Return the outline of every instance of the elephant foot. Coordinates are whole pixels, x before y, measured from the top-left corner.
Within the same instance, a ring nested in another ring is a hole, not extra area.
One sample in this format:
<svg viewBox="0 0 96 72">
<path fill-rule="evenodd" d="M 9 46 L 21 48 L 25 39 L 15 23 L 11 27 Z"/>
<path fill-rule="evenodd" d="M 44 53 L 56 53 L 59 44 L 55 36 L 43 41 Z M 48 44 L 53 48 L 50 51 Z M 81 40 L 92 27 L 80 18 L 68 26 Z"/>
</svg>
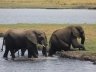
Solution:
<svg viewBox="0 0 96 72">
<path fill-rule="evenodd" d="M 83 48 L 84 51 L 87 51 L 85 50 L 87 49 Z"/>
<path fill-rule="evenodd" d="M 31 55 L 35 58 L 38 58 L 38 54 L 34 53 Z"/>
<path fill-rule="evenodd" d="M 31 56 L 28 56 L 28 58 L 31 58 Z"/>
<path fill-rule="evenodd" d="M 47 54 L 43 54 L 43 56 L 47 57 Z"/>
<path fill-rule="evenodd" d="M 33 56 L 33 58 L 38 58 L 38 56 Z M 30 59 L 31 59 L 31 57 L 27 57 Z"/>
<path fill-rule="evenodd" d="M 14 58 L 12 58 L 10 59 L 14 61 Z"/>
<path fill-rule="evenodd" d="M 53 55 L 48 55 L 49 57 L 53 57 Z"/>
<path fill-rule="evenodd" d="M 93 64 L 96 65 L 96 61 L 94 61 Z"/>
<path fill-rule="evenodd" d="M 6 57 L 2 57 L 6 60 L 8 60 L 8 58 Z"/>
<path fill-rule="evenodd" d="M 79 50 L 86 51 L 86 49 L 84 48 L 79 48 Z"/>
<path fill-rule="evenodd" d="M 52 53 L 48 53 L 49 58 L 50 57 L 53 57 L 53 54 Z"/>
<path fill-rule="evenodd" d="M 21 52 L 21 56 L 24 56 L 24 53 Z"/>
<path fill-rule="evenodd" d="M 47 57 L 47 55 L 43 55 L 46 57 Z"/>
<path fill-rule="evenodd" d="M 47 53 L 44 53 L 43 51 L 42 55 L 46 57 L 47 57 Z"/>
<path fill-rule="evenodd" d="M 24 56 L 22 53 L 21 56 Z"/>
<path fill-rule="evenodd" d="M 38 56 L 33 56 L 34 58 L 38 58 Z"/>
</svg>

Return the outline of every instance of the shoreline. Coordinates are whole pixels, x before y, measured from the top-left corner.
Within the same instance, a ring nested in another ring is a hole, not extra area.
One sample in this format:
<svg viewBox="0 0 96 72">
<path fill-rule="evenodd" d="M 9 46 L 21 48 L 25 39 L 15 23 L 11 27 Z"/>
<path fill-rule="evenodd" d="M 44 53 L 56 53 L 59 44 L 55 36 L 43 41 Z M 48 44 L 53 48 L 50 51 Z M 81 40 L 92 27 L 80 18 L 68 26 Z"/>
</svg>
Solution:
<svg viewBox="0 0 96 72">
<path fill-rule="evenodd" d="M 0 7 L 0 9 L 91 9 L 95 10 L 96 8 L 96 7 Z"/>
<path fill-rule="evenodd" d="M 60 56 L 60 57 L 64 58 L 75 59 L 85 61 L 90 61 L 94 63 L 92 64 L 96 64 L 96 52 L 94 53 L 93 53 L 86 51 L 63 51 L 59 54 Z"/>
<path fill-rule="evenodd" d="M 25 3 L 25 5 L 19 4 L 21 5 L 16 4 L 18 5 L 14 5 L 2 4 L 4 5 L 0 5 L 0 8 L 3 9 L 96 9 L 96 4 L 90 5 L 92 4 L 81 4 L 71 5 L 73 4 L 69 5 L 65 4 L 67 5 L 54 5 L 56 6 L 52 5 L 53 6 L 45 5 L 38 5 L 40 6 L 36 5 L 28 5 L 28 7 Z M 0 4 L 1 4 L 1 3 L 0 2 Z"/>
</svg>

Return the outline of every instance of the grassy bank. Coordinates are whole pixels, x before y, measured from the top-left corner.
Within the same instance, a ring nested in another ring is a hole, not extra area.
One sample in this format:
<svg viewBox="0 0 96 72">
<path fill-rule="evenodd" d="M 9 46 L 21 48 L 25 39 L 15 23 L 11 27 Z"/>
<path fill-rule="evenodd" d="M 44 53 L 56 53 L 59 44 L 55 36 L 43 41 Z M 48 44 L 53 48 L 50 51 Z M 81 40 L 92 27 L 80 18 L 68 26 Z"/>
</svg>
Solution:
<svg viewBox="0 0 96 72">
<path fill-rule="evenodd" d="M 81 25 L 84 29 L 86 37 L 85 46 L 85 47 L 87 51 L 83 52 L 85 51 L 81 52 L 83 51 L 80 51 L 76 52 L 78 51 L 74 52 L 67 52 L 66 54 L 66 52 L 62 54 L 63 56 L 62 57 L 66 56 L 67 54 L 68 57 L 79 58 L 77 57 L 82 58 L 83 56 L 85 60 L 87 56 L 87 59 L 90 59 L 88 60 L 92 59 L 96 59 L 96 24 L 83 24 Z M 14 29 L 12 28 L 19 29 L 35 29 L 43 31 L 46 33 L 48 39 L 48 41 L 50 37 L 53 32 L 54 31 L 61 28 L 66 28 L 64 27 L 71 25 L 69 24 L 13 24 L 7 25 L 9 24 L 3 25 L 5 24 L 0 24 L 0 33 L 5 32 L 9 29 Z"/>
<path fill-rule="evenodd" d="M 0 0 L 0 8 L 96 8 L 96 0 L 13 0 L 15 1 L 11 0 Z"/>
</svg>

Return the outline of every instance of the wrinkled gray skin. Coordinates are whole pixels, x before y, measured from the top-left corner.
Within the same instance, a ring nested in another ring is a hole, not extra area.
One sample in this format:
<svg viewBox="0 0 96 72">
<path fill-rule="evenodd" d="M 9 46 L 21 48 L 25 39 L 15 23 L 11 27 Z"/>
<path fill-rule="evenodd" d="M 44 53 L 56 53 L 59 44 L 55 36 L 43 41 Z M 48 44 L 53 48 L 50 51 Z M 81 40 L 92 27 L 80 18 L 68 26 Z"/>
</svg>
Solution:
<svg viewBox="0 0 96 72">
<path fill-rule="evenodd" d="M 60 50 L 69 51 L 70 49 L 71 44 L 73 47 L 74 48 L 79 48 L 79 50 L 85 50 L 84 44 L 85 38 L 85 36 L 83 28 L 80 26 L 68 26 L 68 27 L 61 29 L 57 29 L 59 30 L 54 31 L 50 39 L 49 44 L 50 47 L 48 55 L 51 56 L 57 52 L 55 51 L 62 51 Z M 81 43 L 79 43 L 77 39 L 78 37 L 81 38 Z"/>
<path fill-rule="evenodd" d="M 46 50 L 47 44 L 47 39 L 45 33 L 37 30 L 25 30 L 25 31 L 12 29 L 10 30 L 9 30 L 4 34 L 3 43 L 4 45 L 5 43 L 5 52 L 3 56 L 6 60 L 7 58 L 9 50 L 11 53 L 12 59 L 16 58 L 15 57 L 15 52 L 19 50 L 20 48 L 22 52 L 22 56 L 23 56 L 27 48 L 28 52 L 28 58 L 31 58 L 32 56 L 36 58 L 38 57 L 38 53 L 37 44 L 41 44 L 43 46 L 42 53 L 44 56 L 47 56 Z M 3 45 L 2 48 L 3 50 Z"/>
</svg>

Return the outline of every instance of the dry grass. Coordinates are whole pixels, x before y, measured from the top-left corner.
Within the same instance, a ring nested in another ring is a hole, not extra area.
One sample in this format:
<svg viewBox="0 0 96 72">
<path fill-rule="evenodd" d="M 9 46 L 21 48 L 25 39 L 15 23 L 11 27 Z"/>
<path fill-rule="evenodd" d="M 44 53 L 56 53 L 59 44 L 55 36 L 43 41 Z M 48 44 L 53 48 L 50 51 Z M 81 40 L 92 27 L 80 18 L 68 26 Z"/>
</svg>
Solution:
<svg viewBox="0 0 96 72">
<path fill-rule="evenodd" d="M 14 7 L 12 8 L 16 7 L 20 7 L 21 9 L 21 7 L 26 8 L 24 7 L 28 8 L 32 7 L 30 8 L 37 8 L 35 7 L 39 8 L 37 7 L 42 8 L 63 8 L 61 7 L 65 8 L 63 7 L 67 8 L 70 7 L 68 8 L 72 7 L 76 6 L 74 7 L 79 6 L 83 6 L 81 5 L 86 6 L 90 6 L 90 4 L 93 8 L 95 6 L 96 8 L 96 0 L 0 0 L 0 7 Z"/>
</svg>

